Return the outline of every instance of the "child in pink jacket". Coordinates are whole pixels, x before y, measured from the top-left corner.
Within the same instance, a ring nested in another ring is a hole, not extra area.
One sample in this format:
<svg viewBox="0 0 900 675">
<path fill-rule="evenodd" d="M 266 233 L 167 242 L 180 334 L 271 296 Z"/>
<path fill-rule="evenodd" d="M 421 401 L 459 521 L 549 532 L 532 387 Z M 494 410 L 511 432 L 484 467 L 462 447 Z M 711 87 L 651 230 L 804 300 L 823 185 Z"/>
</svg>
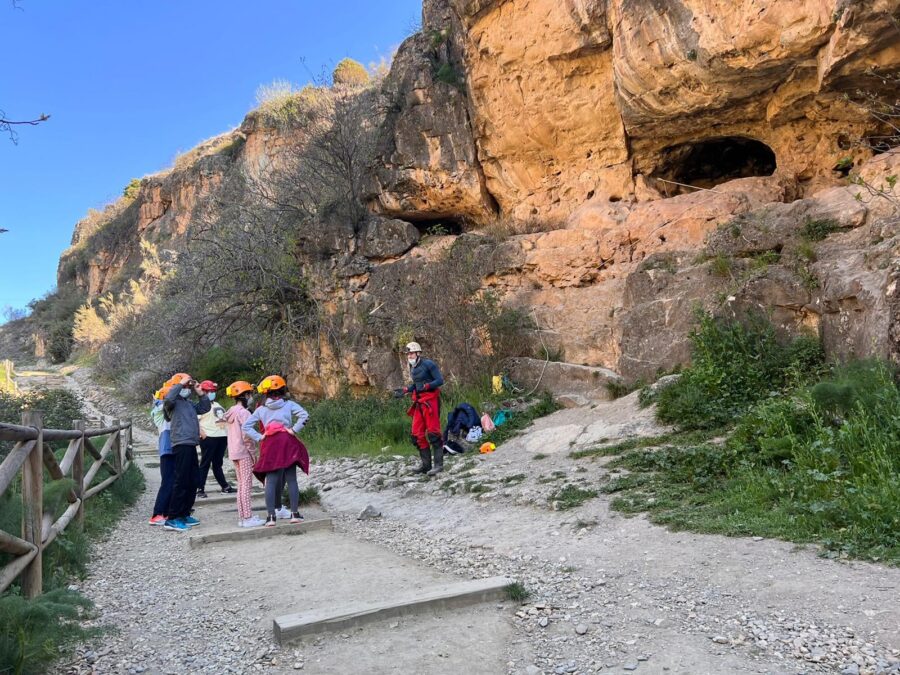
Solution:
<svg viewBox="0 0 900 675">
<path fill-rule="evenodd" d="M 253 386 L 244 381 L 236 381 L 226 389 L 226 394 L 235 399 L 235 404 L 226 413 L 224 419 L 227 423 L 227 443 L 229 459 L 234 463 L 237 479 L 237 501 L 239 517 L 239 526 L 248 528 L 262 526 L 264 521 L 253 515 L 251 506 L 252 470 L 256 457 L 255 443 L 243 433 L 242 426 L 251 416 L 249 409 L 252 399 Z"/>
</svg>

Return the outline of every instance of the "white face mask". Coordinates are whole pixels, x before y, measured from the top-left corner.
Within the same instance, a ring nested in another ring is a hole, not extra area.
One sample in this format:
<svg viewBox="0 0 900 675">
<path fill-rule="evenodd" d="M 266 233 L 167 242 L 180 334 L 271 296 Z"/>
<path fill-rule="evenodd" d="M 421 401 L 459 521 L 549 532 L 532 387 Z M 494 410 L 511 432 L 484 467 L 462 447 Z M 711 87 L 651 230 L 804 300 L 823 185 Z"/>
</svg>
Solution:
<svg viewBox="0 0 900 675">
<path fill-rule="evenodd" d="M 415 366 L 416 364 L 419 360 L 419 356 L 417 355 L 409 355 L 408 358 L 408 362 L 410 366 Z"/>
<path fill-rule="evenodd" d="M 216 398 L 216 392 L 211 392 L 207 394 L 207 396 L 210 401 L 214 401 Z"/>
<path fill-rule="evenodd" d="M 179 393 L 182 398 L 187 398 L 190 396 L 191 392 L 189 389 L 183 388 Z"/>
</svg>

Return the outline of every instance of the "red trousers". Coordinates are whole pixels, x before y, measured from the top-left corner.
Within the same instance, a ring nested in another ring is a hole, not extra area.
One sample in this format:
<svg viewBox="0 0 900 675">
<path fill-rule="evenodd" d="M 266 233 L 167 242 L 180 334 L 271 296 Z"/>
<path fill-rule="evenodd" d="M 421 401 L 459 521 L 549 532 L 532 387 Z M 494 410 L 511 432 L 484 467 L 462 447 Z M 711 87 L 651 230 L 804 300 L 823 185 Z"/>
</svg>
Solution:
<svg viewBox="0 0 900 675">
<path fill-rule="evenodd" d="M 413 404 L 406 413 L 412 417 L 412 437 L 419 448 L 423 450 L 429 449 L 429 435 L 436 442 L 442 438 L 440 404 L 440 394 L 436 391 L 413 393 Z"/>
</svg>

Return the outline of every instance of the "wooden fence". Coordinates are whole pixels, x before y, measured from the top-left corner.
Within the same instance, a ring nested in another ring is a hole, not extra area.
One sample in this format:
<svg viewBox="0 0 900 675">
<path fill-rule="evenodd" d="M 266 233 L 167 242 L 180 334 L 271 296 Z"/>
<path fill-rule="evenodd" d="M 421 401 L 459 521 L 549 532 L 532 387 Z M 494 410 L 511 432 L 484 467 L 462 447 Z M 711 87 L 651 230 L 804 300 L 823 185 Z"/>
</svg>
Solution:
<svg viewBox="0 0 900 675">
<path fill-rule="evenodd" d="M 21 425 L 0 423 L 0 440 L 15 442 L 14 447 L 0 464 L 0 497 L 6 492 L 21 469 L 22 523 L 21 537 L 0 530 L 0 551 L 13 555 L 13 559 L 0 569 L 0 592 L 5 591 L 20 574 L 23 596 L 32 598 L 42 593 L 42 552 L 74 521 L 77 527 L 84 527 L 84 503 L 120 478 L 133 460 L 130 422 L 122 423 L 114 419 L 111 427 L 87 430 L 85 421 L 74 421 L 72 430 L 43 429 L 42 412 L 28 410 L 22 414 Z M 75 484 L 66 495 L 68 507 L 54 522 L 54 513 L 44 513 L 44 467 L 52 482 L 70 477 Z M 63 458 L 58 461 L 50 446 L 50 441 L 69 441 Z M 112 474 L 97 484 L 91 485 L 104 465 Z M 99 451 L 90 439 L 108 436 Z M 85 470 L 85 452 L 94 458 L 93 464 Z"/>
</svg>

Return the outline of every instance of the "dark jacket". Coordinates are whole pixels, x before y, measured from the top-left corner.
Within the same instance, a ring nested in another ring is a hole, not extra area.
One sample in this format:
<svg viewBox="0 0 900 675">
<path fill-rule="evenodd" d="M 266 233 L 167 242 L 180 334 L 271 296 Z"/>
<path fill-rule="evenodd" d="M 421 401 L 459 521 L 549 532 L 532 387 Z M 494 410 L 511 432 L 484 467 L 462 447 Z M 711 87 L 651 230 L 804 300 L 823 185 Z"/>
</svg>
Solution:
<svg viewBox="0 0 900 675">
<path fill-rule="evenodd" d="M 444 437 L 445 441 L 452 435 L 457 435 L 464 431 L 467 433 L 472 427 L 480 425 L 480 419 L 477 412 L 474 407 L 467 403 L 462 403 L 449 413 L 447 421 L 447 425 L 444 431 Z"/>
<path fill-rule="evenodd" d="M 438 390 L 444 383 L 443 377 L 436 363 L 428 359 L 420 358 L 417 364 L 411 370 L 411 376 L 414 383 L 406 387 L 405 390 L 408 394 L 412 392 L 434 391 Z"/>
<path fill-rule="evenodd" d="M 164 400 L 166 414 L 171 424 L 171 443 L 172 447 L 180 445 L 200 445 L 200 431 L 198 415 L 206 413 L 211 409 L 212 403 L 207 397 L 201 397 L 199 401 L 193 402 L 180 396 L 182 388 L 181 384 L 174 384 Z"/>
</svg>

